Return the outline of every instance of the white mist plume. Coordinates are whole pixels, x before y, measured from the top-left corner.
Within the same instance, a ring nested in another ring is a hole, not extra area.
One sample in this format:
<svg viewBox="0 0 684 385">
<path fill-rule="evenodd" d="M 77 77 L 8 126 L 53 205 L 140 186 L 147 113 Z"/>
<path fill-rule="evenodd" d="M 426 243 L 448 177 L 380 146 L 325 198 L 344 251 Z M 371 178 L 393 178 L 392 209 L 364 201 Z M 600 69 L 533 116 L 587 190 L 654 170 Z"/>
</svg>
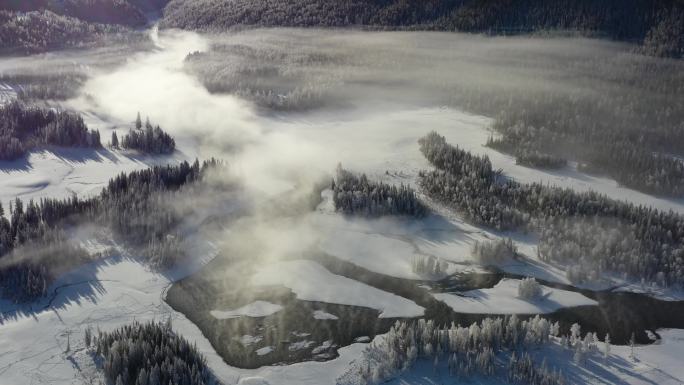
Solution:
<svg viewBox="0 0 684 385">
<path fill-rule="evenodd" d="M 132 121 L 139 111 L 143 116 L 149 116 L 152 122 L 161 126 L 166 130 L 176 135 L 195 135 L 208 143 L 225 144 L 249 142 L 259 136 L 259 130 L 254 121 L 254 114 L 251 106 L 235 97 L 224 95 L 212 95 L 196 80 L 182 71 L 183 59 L 190 53 L 207 49 L 207 41 L 197 34 L 178 31 L 163 32 L 159 37 L 153 29 L 152 35 L 158 49 L 133 56 L 125 65 L 112 72 L 97 75 L 87 82 L 82 91 L 83 97 L 71 102 L 74 107 L 81 110 L 92 110 L 115 118 L 120 121 Z"/>
</svg>

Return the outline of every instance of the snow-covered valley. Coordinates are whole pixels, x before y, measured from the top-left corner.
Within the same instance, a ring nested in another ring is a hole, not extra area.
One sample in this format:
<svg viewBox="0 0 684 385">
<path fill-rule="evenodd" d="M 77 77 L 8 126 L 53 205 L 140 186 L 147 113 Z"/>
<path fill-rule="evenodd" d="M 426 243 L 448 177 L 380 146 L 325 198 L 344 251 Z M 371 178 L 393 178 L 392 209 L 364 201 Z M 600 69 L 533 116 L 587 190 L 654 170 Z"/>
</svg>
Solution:
<svg viewBox="0 0 684 385">
<path fill-rule="evenodd" d="M 182 68 L 187 53 L 210 49 L 210 40 L 192 32 L 154 32 L 157 50 L 138 54 L 115 71 L 96 74 L 86 83 L 79 97 L 60 105 L 83 113 L 86 123 L 108 139 L 112 131 L 127 132 L 139 110 L 176 136 L 177 152 L 168 156 L 151 156 L 107 148 L 92 150 L 51 147 L 34 151 L 18 161 L 0 161 L 0 201 L 6 208 L 14 198 L 29 199 L 96 196 L 114 175 L 153 166 L 215 156 L 225 160 L 248 196 L 257 196 L 255 208 L 204 238 L 193 239 L 202 245 L 191 249 L 191 259 L 173 269 L 157 271 L 124 248 L 101 247 L 100 240 L 83 239 L 92 249 L 117 251 L 61 275 L 49 287 L 50 296 L 23 305 L 0 299 L 0 384 L 93 384 L 104 378 L 82 336 L 88 325 L 108 332 L 128 323 L 171 320 L 174 331 L 197 345 L 213 374 L 222 384 L 329 385 L 361 365 L 366 342 L 341 344 L 295 331 L 282 350 L 311 352 L 312 360 L 247 369 L 227 364 L 206 329 L 166 302 L 168 290 L 185 280 L 206 274 L 214 281 L 234 279 L 226 272 L 235 260 L 248 267 L 236 274 L 246 281 L 245 292 L 275 289 L 279 295 L 232 304 L 227 298 L 234 294 L 229 282 L 218 282 L 228 288 L 213 295 L 226 299 L 205 311 L 213 322 L 257 322 L 277 319 L 302 306 L 310 310 L 305 316 L 313 323 L 343 323 L 347 318 L 336 309 L 361 308 L 360 312 L 376 315 L 377 331 L 372 343 L 381 343 L 392 319 L 415 319 L 431 315 L 422 297 L 463 315 L 545 314 L 576 307 L 597 307 L 601 302 L 578 291 L 543 285 L 541 298 L 525 300 L 517 294 L 520 276 L 532 276 L 545 283 L 572 286 L 563 266 L 541 261 L 536 254 L 537 239 L 531 235 L 512 232 L 500 232 L 466 223 L 459 214 L 430 201 L 431 214 L 423 218 L 366 218 L 345 216 L 335 211 L 330 188 L 322 188 L 315 210 L 274 215 L 269 203 L 295 206 L 283 196 L 303 196 L 311 182 L 330 177 L 337 164 L 387 183 L 417 187 L 418 172 L 432 167 L 418 149 L 417 140 L 433 129 L 471 153 L 487 155 L 506 177 L 522 182 L 536 182 L 584 191 L 595 191 L 618 200 L 684 213 L 684 200 L 660 198 L 623 187 L 612 179 L 584 174 L 573 165 L 552 172 L 517 165 L 514 158 L 485 146 L 493 119 L 448 107 L 388 104 L 381 109 L 359 105 L 292 113 L 265 113 L 238 96 L 212 94 Z M 619 384 L 684 384 L 684 373 L 678 359 L 684 352 L 683 329 L 657 329 L 658 341 L 634 348 L 634 356 L 629 346 L 614 346 L 609 359 L 594 353 L 586 364 L 573 362 L 572 351 L 561 346 L 560 337 L 532 353 L 565 372 L 572 383 Z M 390 384 L 439 384 L 459 381 L 448 374 L 447 361 L 418 360 L 414 367 L 389 380 Z M 471 255 L 474 243 L 510 237 L 518 247 L 519 258 L 493 266 L 484 266 Z M 663 291 L 614 276 L 599 285 L 584 285 L 584 289 L 618 288 L 615 292 L 645 292 L 654 298 L 681 302 L 684 293 Z M 492 274 L 492 270 L 519 278 L 502 278 L 472 290 L 438 290 L 445 279 Z M 267 360 L 279 347 L 265 344 L 264 336 L 245 332 L 232 338 L 251 354 Z M 440 265 L 438 273 L 416 271 L 416 261 L 428 257 Z M 473 383 L 499 383 L 497 379 L 475 377 Z M 365 335 L 354 335 L 351 341 L 364 340 Z M 411 297 L 395 287 L 403 285 Z M 11 92 L 2 87 L 2 97 Z"/>
</svg>

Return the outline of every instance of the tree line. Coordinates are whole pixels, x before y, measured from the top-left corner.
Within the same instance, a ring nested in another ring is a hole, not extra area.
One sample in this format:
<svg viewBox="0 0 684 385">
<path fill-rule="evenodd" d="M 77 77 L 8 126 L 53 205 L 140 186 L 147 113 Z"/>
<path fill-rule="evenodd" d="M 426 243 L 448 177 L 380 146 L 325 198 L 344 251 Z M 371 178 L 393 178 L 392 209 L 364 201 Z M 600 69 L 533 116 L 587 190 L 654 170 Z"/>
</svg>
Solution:
<svg viewBox="0 0 684 385">
<path fill-rule="evenodd" d="M 488 137 L 485 145 L 501 152 L 512 154 L 515 156 L 516 164 L 536 168 L 542 168 L 557 169 L 567 166 L 567 161 L 565 158 L 541 152 L 531 146 L 525 146 L 514 140 L 509 135 L 504 137 L 495 139 L 493 136 Z"/>
<path fill-rule="evenodd" d="M 419 360 L 431 362 L 435 369 L 445 361 L 450 375 L 463 379 L 478 375 L 498 377 L 510 383 L 557 385 L 566 384 L 565 378 L 559 369 L 549 367 L 545 362 L 539 363 L 532 359 L 528 352 L 533 349 L 538 350 L 555 343 L 575 352 L 576 363 L 581 366 L 590 355 L 598 351 L 598 337 L 593 333 L 586 333 L 582 339 L 580 324 L 572 325 L 569 335 L 560 336 L 560 327 L 539 316 L 522 321 L 515 315 L 508 317 L 487 318 L 465 327 L 453 324 L 441 328 L 431 320 L 397 321 L 391 328 L 388 333 L 372 343 L 363 353 L 362 359 L 338 379 L 338 384 L 355 384 L 359 383 L 376 384 L 386 381 L 410 368 Z M 609 352 L 609 337 L 606 336 L 605 352 Z"/>
<path fill-rule="evenodd" d="M 419 173 L 419 184 L 428 196 L 455 209 L 471 222 L 501 230 L 520 230 L 540 233 L 542 237 L 539 249 L 542 257 L 569 265 L 569 271 L 585 262 L 592 262 L 585 268 L 621 274 L 630 279 L 666 286 L 681 287 L 684 283 L 684 218 L 678 214 L 615 200 L 594 192 L 581 192 L 536 183 L 528 184 L 519 183 L 505 177 L 493 168 L 487 156 L 477 156 L 447 143 L 444 137 L 432 132 L 419 140 L 420 151 L 436 169 Z M 594 223 L 592 234 L 587 234 L 589 227 L 582 227 L 582 223 Z M 611 233 L 620 229 L 620 234 Z M 590 279 L 585 275 L 582 280 Z"/>
<path fill-rule="evenodd" d="M 184 258 L 185 254 L 180 244 L 184 235 L 178 228 L 187 211 L 176 208 L 174 203 L 187 196 L 199 196 L 199 191 L 206 190 L 201 185 L 204 175 L 222 163 L 214 159 L 202 162 L 196 161 L 192 164 L 185 161 L 173 166 L 160 166 L 119 175 L 111 179 L 99 196 L 84 199 L 73 196 L 67 199 L 41 198 L 37 203 L 32 200 L 25 204 L 19 197 L 10 205 L 8 215 L 4 215 L 4 210 L 0 204 L 0 284 L 2 295 L 17 302 L 28 300 L 45 295 L 50 284 L 57 275 L 91 258 L 86 252 L 69 240 L 68 228 L 86 223 L 105 226 L 128 245 L 138 250 L 150 265 L 157 268 L 168 268 Z"/>
<path fill-rule="evenodd" d="M 101 147 L 99 130 L 89 130 L 80 115 L 68 112 L 28 106 L 18 101 L 14 101 L 6 105 L 0 107 L 0 160 L 12 160 L 23 156 L 32 149 L 42 145 L 49 145 L 97 148 Z"/>
</svg>

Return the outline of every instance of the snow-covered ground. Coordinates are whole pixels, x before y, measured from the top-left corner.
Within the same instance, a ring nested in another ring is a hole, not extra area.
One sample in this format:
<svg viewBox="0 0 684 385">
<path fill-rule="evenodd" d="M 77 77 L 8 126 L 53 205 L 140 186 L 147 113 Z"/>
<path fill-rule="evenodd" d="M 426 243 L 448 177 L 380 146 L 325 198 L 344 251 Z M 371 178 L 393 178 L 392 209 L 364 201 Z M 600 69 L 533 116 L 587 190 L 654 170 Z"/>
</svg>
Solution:
<svg viewBox="0 0 684 385">
<path fill-rule="evenodd" d="M 330 313 L 320 310 L 316 310 L 313 312 L 313 316 L 315 319 L 322 320 L 335 320 L 339 319 L 339 317 Z"/>
<path fill-rule="evenodd" d="M 188 158 L 180 154 L 171 156 L 153 157 L 140 156 L 142 157 L 127 156 L 119 152 L 106 149 L 97 150 L 68 148 L 53 148 L 31 152 L 27 158 L 13 161 L 0 161 L 0 179 L 2 183 L 0 189 L 0 200 L 6 208 L 9 201 L 17 197 L 26 200 L 32 199 L 36 200 L 42 197 L 65 198 L 75 194 L 81 197 L 97 195 L 112 177 L 122 172 L 127 172 L 152 166 L 178 162 Z"/>
<path fill-rule="evenodd" d="M 626 282 L 612 289 L 613 292 L 621 292 L 640 293 L 665 301 L 684 301 L 684 291 L 670 288 L 663 288 L 630 282 Z"/>
<path fill-rule="evenodd" d="M 419 280 L 430 280 L 441 279 L 448 274 L 469 271 L 483 271 L 477 266 L 472 264 L 470 249 L 474 240 L 484 240 L 477 230 L 464 227 L 457 223 L 451 223 L 438 216 L 432 216 L 419 220 L 406 218 L 390 219 L 376 219 L 346 218 L 340 215 L 318 211 L 307 218 L 320 234 L 320 241 L 318 245 L 321 250 L 340 259 L 345 260 L 372 271 L 399 278 Z M 437 260 L 447 263 L 447 268 L 442 275 L 435 276 L 416 273 L 412 267 L 415 259 L 432 255 Z"/>
<path fill-rule="evenodd" d="M 173 310 L 162 300 L 165 290 L 172 281 L 190 272 L 185 271 L 167 275 L 150 272 L 135 260 L 115 257 L 85 266 L 58 280 L 53 287 L 61 287 L 51 301 L 51 307 L 43 310 L 4 312 L 0 328 L 0 384 L 81 384 L 99 376 L 93 366 L 92 359 L 84 352 L 83 333 L 88 324 L 108 331 L 131 321 L 165 320 L 170 314 L 174 330 L 197 343 L 199 349 L 206 355 L 209 365 L 220 380 L 227 384 L 318 385 L 335 383 L 335 379 L 345 372 L 360 355 L 366 344 L 358 343 L 340 349 L 338 358 L 325 362 L 306 362 L 284 366 L 269 366 L 251 370 L 236 369 L 225 364 L 194 324 Z M 604 364 L 599 360 L 585 369 L 573 368 L 571 352 L 545 352 L 551 364 L 563 363 L 584 379 L 583 383 L 602 384 L 681 384 L 684 379 L 680 360 L 684 352 L 684 330 L 658 330 L 662 340 L 655 344 L 635 347 L 636 361 L 630 360 L 630 347 L 612 346 L 613 357 Z M 391 384 L 433 384 L 456 383 L 456 379 L 446 376 L 446 370 L 433 374 L 432 363 L 420 363 Z M 68 338 L 72 351 L 65 352 Z M 264 348 L 261 354 L 268 354 L 268 349 Z"/>
<path fill-rule="evenodd" d="M 23 200 L 38 199 L 42 197 L 65 198 L 75 194 L 80 197 L 86 197 L 98 194 L 111 178 L 116 175 L 157 165 L 175 164 L 184 160 L 191 162 L 200 155 L 197 140 L 187 136 L 176 137 L 178 150 L 170 155 L 149 156 L 135 152 L 114 150 L 107 148 L 112 132 L 116 131 L 120 136 L 126 133 L 133 124 L 133 115 L 130 122 L 102 116 L 88 112 L 82 115 L 89 128 L 99 130 L 104 148 L 98 149 L 53 147 L 49 147 L 32 151 L 26 157 L 11 161 L 0 161 L 0 202 L 7 207 L 9 201 L 17 197 Z"/>
<path fill-rule="evenodd" d="M 453 220 L 440 215 L 432 215 L 419 219 L 404 217 L 367 218 L 357 217 L 346 217 L 335 212 L 332 200 L 332 192 L 327 189 L 321 193 L 322 201 L 315 212 L 305 216 L 305 223 L 318 234 L 316 245 L 324 252 L 374 272 L 400 278 L 416 280 L 436 280 L 458 272 L 483 272 L 482 268 L 473 262 L 471 255 L 471 248 L 475 241 L 484 241 L 496 236 L 487 234 L 484 230 L 470 225 L 460 220 Z M 427 275 L 414 272 L 413 263 L 417 258 L 430 256 L 447 264 L 447 269 L 440 275 Z"/>
<path fill-rule="evenodd" d="M 242 316 L 251 317 L 265 317 L 273 314 L 283 309 L 282 305 L 275 304 L 265 301 L 255 301 L 237 309 L 224 311 L 220 310 L 213 310 L 210 312 L 212 316 L 218 319 L 222 319 L 237 318 Z"/>
<path fill-rule="evenodd" d="M 598 343 L 599 352 L 592 353 L 587 360 L 579 365 L 573 361 L 573 351 L 556 343 L 531 352 L 537 359 L 546 359 L 549 366 L 561 369 L 568 383 L 578 384 L 645 385 L 678 385 L 684 383 L 684 373 L 681 367 L 681 358 L 684 353 L 684 329 L 663 329 L 658 331 L 662 339 L 652 345 L 636 346 L 634 350 L 634 358 L 631 357 L 631 350 L 629 346 L 612 346 L 610 355 L 607 359 L 603 358 L 603 343 Z M 397 377 L 385 383 L 393 385 L 438 385 L 463 383 L 463 380 L 449 375 L 446 360 L 442 360 L 435 370 L 432 360 L 419 360 L 414 367 Z M 500 379 L 475 376 L 466 383 L 487 385 L 508 384 Z"/>
<path fill-rule="evenodd" d="M 493 122 L 490 118 L 466 113 L 452 108 L 391 106 L 387 110 L 374 107 L 366 109 L 361 107 L 351 113 L 326 111 L 310 113 L 300 117 L 292 115 L 279 119 L 265 118 L 262 123 L 269 131 L 293 133 L 307 144 L 327 145 L 326 152 L 321 153 L 321 162 L 312 164 L 313 167 L 328 166 L 329 173 L 337 162 L 354 171 L 365 172 L 376 178 L 397 183 L 414 184 L 419 170 L 430 167 L 418 149 L 417 140 L 432 130 L 446 137 L 448 142 L 475 154 L 488 155 L 495 170 L 501 168 L 506 175 L 521 182 L 531 183 L 535 182 L 569 188 L 579 191 L 594 191 L 605 194 L 611 198 L 654 207 L 660 209 L 684 213 L 684 200 L 670 199 L 653 196 L 620 186 L 613 179 L 589 175 L 578 171 L 573 164 L 559 170 L 536 169 L 515 164 L 515 158 L 484 146 L 488 138 L 492 133 L 489 128 Z M 335 138 L 334 147 L 329 146 L 331 138 Z"/>
<path fill-rule="evenodd" d="M 264 338 L 261 336 L 243 335 L 241 338 L 233 337 L 241 342 L 240 343 L 244 346 L 249 346 L 259 342 Z"/>
<path fill-rule="evenodd" d="M 490 289 L 478 289 L 455 294 L 451 293 L 433 293 L 435 298 L 445 303 L 458 313 L 491 314 L 539 314 L 550 313 L 561 308 L 589 305 L 598 305 L 597 301 L 590 299 L 579 293 L 548 287 L 542 285 L 542 295 L 538 298 L 528 300 L 518 297 L 518 286 L 521 281 L 513 279 L 503 279 Z"/>
<path fill-rule="evenodd" d="M 418 317 L 423 315 L 424 308 L 407 299 L 375 288 L 348 278 L 333 274 L 316 262 L 304 260 L 294 260 L 292 261 L 274 262 L 259 268 L 255 275 L 251 278 L 251 283 L 258 286 L 273 285 L 280 285 L 290 288 L 300 300 L 323 302 L 366 307 L 380 310 L 380 318 L 405 317 Z"/>
<path fill-rule="evenodd" d="M 0 106 L 1 106 L 10 102 L 16 99 L 17 95 L 17 91 L 9 84 L 5 82 L 0 82 Z"/>
</svg>

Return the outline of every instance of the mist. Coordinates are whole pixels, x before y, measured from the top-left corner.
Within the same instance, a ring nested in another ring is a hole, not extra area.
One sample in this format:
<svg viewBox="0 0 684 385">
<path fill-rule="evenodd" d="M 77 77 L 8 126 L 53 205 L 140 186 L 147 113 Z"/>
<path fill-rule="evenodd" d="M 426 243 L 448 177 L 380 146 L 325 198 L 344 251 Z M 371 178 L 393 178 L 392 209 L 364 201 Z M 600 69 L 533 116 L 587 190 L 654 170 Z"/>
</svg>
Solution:
<svg viewBox="0 0 684 385">
<path fill-rule="evenodd" d="M 181 144 L 188 140 L 199 143 L 199 158 L 215 157 L 226 161 L 230 171 L 225 178 L 241 183 L 242 218 L 210 236 L 221 244 L 222 255 L 243 261 L 244 276 L 256 265 L 305 257 L 344 227 L 360 226 L 364 232 L 401 233 L 413 223 L 404 219 L 379 221 L 342 219 L 337 224 L 320 220 L 334 211 L 314 186 L 328 183 L 337 164 L 384 182 L 414 185 L 419 170 L 429 168 L 415 141 L 434 129 L 465 148 L 480 152 L 499 109 L 551 98 L 557 100 L 602 100 L 609 95 L 629 90 L 632 97 L 607 107 L 613 112 L 637 97 L 654 104 L 663 102 L 663 94 L 648 89 L 668 76 L 673 76 L 682 65 L 634 55 L 625 44 L 576 38 L 520 37 L 513 38 L 425 32 L 374 32 L 280 29 L 253 30 L 219 35 L 200 35 L 192 32 L 150 30 L 154 50 L 134 53 L 117 69 L 99 69 L 85 82 L 78 97 L 67 102 L 69 108 L 94 114 L 116 122 L 131 122 L 138 112 L 171 133 Z M 313 215 L 302 202 L 310 200 L 322 202 Z M 636 72 L 648 74 L 641 84 L 631 84 Z M 189 208 L 195 203 L 192 196 L 177 205 Z M 525 171 L 524 176 L 534 181 L 543 174 Z M 653 67 L 664 74 L 662 78 L 655 76 Z M 604 119 L 616 118 L 608 112 Z"/>
<path fill-rule="evenodd" d="M 503 107 L 538 103 L 547 99 L 587 101 L 596 105 L 618 93 L 630 94 L 591 117 L 629 126 L 655 120 L 652 110 L 682 111 L 681 102 L 652 89 L 678 83 L 667 79 L 681 76 L 681 64 L 635 55 L 626 44 L 578 38 L 487 37 L 448 33 L 406 32 L 366 32 L 333 30 L 262 29 L 219 35 L 200 35 L 191 32 L 151 30 L 154 51 L 135 54 L 116 71 L 103 71 L 86 82 L 79 98 L 69 102 L 75 109 L 88 111 L 130 122 L 138 111 L 176 136 L 191 136 L 202 142 L 202 156 L 226 157 L 256 190 L 280 193 L 288 185 L 316 179 L 340 162 L 366 172 L 376 172 L 394 142 L 416 139 L 429 130 L 450 125 L 445 120 L 464 120 L 463 115 L 474 114 L 494 118 Z M 631 104 L 636 98 L 642 102 L 634 108 Z"/>
</svg>

